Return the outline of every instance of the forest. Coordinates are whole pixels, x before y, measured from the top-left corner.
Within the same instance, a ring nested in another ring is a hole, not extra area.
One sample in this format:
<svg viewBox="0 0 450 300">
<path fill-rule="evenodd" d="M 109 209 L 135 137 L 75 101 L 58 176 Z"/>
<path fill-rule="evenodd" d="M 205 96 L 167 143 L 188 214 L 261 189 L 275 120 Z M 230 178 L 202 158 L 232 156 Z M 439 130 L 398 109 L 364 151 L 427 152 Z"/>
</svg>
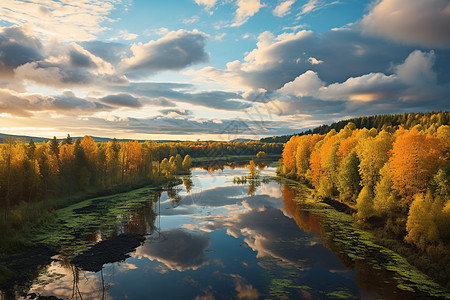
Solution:
<svg viewBox="0 0 450 300">
<path fill-rule="evenodd" d="M 441 263 L 448 264 L 450 238 L 450 125 L 436 125 L 433 115 L 428 124 L 417 125 L 409 129 L 400 126 L 396 130 L 393 126 L 379 130 L 375 128 L 370 129 L 358 129 L 354 123 L 349 122 L 339 131 L 332 129 L 326 134 L 310 134 L 291 137 L 284 147 L 281 163 L 277 171 L 279 175 L 296 180 L 307 181 L 314 189 L 314 196 L 318 199 L 329 199 L 341 202 L 354 210 L 354 222 L 363 228 L 372 229 L 386 244 L 390 240 L 398 247 L 422 253 L 421 261 L 415 262 L 423 267 L 435 258 L 434 265 L 441 264 L 439 272 L 445 273 Z M 448 274 L 434 274 L 442 280 L 448 279 Z M 405 241 L 405 245 L 399 247 L 397 241 Z M 426 266 L 430 273 L 431 266 Z"/>
<path fill-rule="evenodd" d="M 91 137 L 77 138 L 74 142 L 69 134 L 66 139 L 59 142 L 55 137 L 48 142 L 36 143 L 31 139 L 28 143 L 10 138 L 5 138 L 0 147 L 0 206 L 4 212 L 4 218 L 7 219 L 10 208 L 42 200 L 60 197 L 68 197 L 88 191 L 96 190 L 101 191 L 124 186 L 141 186 L 145 184 L 158 184 L 171 179 L 173 174 L 188 171 L 192 163 L 192 158 L 202 158 L 203 163 L 217 159 L 227 155 L 250 155 L 254 156 L 260 152 L 271 154 L 281 154 L 283 145 L 279 143 L 241 142 L 178 142 L 160 143 L 148 141 L 141 143 L 135 141 L 119 142 L 115 139 L 106 143 L 96 143 Z"/>
<path fill-rule="evenodd" d="M 374 128 L 378 130 L 385 130 L 390 131 L 398 129 L 401 126 L 406 129 L 410 129 L 418 125 L 429 128 L 428 127 L 432 126 L 437 128 L 442 125 L 450 125 L 450 112 L 444 112 L 407 113 L 401 114 L 383 114 L 353 118 L 336 122 L 329 125 L 325 124 L 315 128 L 303 131 L 295 135 L 322 134 L 326 134 L 333 129 L 339 131 L 345 127 L 349 122 L 354 123 L 357 129 L 361 129 L 365 128 L 370 129 Z M 294 135 L 285 135 L 283 136 L 275 136 L 261 139 L 261 142 L 271 142 L 269 143 L 278 142 L 285 143 Z"/>
</svg>

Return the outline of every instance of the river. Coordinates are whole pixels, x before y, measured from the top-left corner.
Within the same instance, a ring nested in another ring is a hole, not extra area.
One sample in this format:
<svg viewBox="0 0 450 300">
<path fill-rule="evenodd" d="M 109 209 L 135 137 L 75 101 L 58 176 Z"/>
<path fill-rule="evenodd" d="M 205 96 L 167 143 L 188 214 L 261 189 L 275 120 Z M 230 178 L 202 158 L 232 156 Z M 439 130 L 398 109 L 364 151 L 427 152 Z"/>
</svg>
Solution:
<svg viewBox="0 0 450 300">
<path fill-rule="evenodd" d="M 54 296 L 61 299 L 304 299 L 417 299 L 440 295 L 439 288 L 417 271 L 408 274 L 412 267 L 389 251 L 372 243 L 365 233 L 351 227 L 348 217 L 327 207 L 302 203 L 302 190 L 274 178 L 274 168 L 268 167 L 262 170 L 259 179 L 244 181 L 237 180 L 248 174 L 247 168 L 225 168 L 217 170 L 192 169 L 192 177 L 183 177 L 183 183 L 166 192 L 146 188 L 119 195 L 86 201 L 59 211 L 57 221 L 43 234 L 37 235 L 36 240 L 57 246 L 58 252 L 47 265 L 31 268 L 26 276 L 20 276 L 0 293 L 3 299 L 28 295 Z M 96 265 L 85 256 L 77 260 L 83 252 L 95 258 Z"/>
</svg>

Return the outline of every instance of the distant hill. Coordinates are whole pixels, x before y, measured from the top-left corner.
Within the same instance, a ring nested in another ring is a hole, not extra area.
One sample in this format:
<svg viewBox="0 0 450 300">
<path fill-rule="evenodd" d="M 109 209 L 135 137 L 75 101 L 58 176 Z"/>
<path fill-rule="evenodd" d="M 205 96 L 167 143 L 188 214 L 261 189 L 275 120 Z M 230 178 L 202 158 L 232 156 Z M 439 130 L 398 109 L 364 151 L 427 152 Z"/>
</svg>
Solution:
<svg viewBox="0 0 450 300">
<path fill-rule="evenodd" d="M 313 129 L 306 130 L 294 135 L 321 134 L 325 134 L 329 132 L 333 129 L 338 131 L 344 128 L 349 122 L 353 122 L 358 129 L 366 128 L 368 129 L 375 128 L 379 130 L 393 128 L 398 128 L 401 124 L 405 129 L 410 129 L 417 125 L 420 125 L 427 128 L 433 126 L 450 125 L 450 111 L 440 112 L 415 113 L 393 114 L 388 114 L 367 116 L 343 120 L 327 125 L 322 125 Z M 264 142 L 279 142 L 286 143 L 293 135 L 284 135 L 282 136 L 278 136 L 263 138 L 259 141 Z"/>
<path fill-rule="evenodd" d="M 27 143 L 32 137 L 34 142 L 41 142 L 50 140 L 47 138 L 40 137 L 22 136 L 18 135 L 4 134 L 0 133 L 0 142 L 3 142 L 3 139 L 7 137 L 12 137 L 16 139 L 21 139 L 26 141 Z"/>
<path fill-rule="evenodd" d="M 236 139 L 230 140 L 230 142 L 246 142 L 253 141 L 255 140 L 242 138 L 238 138 Z"/>
<path fill-rule="evenodd" d="M 30 136 L 26 136 L 16 135 L 6 134 L 0 133 L 0 142 L 3 142 L 3 139 L 7 137 L 12 137 L 16 139 L 21 139 L 28 143 L 31 138 L 32 138 L 35 143 L 43 142 L 51 140 L 53 138 L 49 138 Z M 107 142 L 111 140 L 113 139 L 108 138 L 98 137 L 92 136 L 95 142 Z M 73 142 L 74 141 L 78 138 L 84 138 L 82 137 L 72 137 Z M 118 141 L 128 141 L 125 139 L 118 139 Z M 58 141 L 62 141 L 66 138 L 59 138 Z M 141 143 L 144 140 L 140 140 Z"/>
<path fill-rule="evenodd" d="M 44 142 L 51 140 L 53 138 L 48 138 L 31 136 L 13 135 L 0 133 L 0 143 L 4 141 L 2 140 L 7 137 L 12 137 L 15 139 L 21 139 L 25 141 L 25 142 L 29 142 L 32 137 L 33 141 L 37 143 Z M 96 142 L 107 142 L 113 140 L 113 138 L 108 138 L 91 136 L 94 140 Z M 175 143 L 180 142 L 184 142 L 180 140 L 153 140 L 154 142 L 161 143 L 171 142 Z M 238 142 L 253 141 L 255 140 L 247 139 L 243 139 L 240 138 L 232 140 L 232 142 Z M 121 142 L 126 141 L 134 141 L 134 139 L 116 139 Z M 216 142 L 218 141 L 211 140 L 208 140 L 204 141 L 199 141 L 202 142 Z M 72 137 L 73 142 L 74 141 L 78 138 L 84 138 L 82 137 Z M 58 140 L 59 142 L 65 139 L 65 137 L 63 138 L 59 138 Z M 138 142 L 144 142 L 147 140 L 138 140 Z"/>
</svg>

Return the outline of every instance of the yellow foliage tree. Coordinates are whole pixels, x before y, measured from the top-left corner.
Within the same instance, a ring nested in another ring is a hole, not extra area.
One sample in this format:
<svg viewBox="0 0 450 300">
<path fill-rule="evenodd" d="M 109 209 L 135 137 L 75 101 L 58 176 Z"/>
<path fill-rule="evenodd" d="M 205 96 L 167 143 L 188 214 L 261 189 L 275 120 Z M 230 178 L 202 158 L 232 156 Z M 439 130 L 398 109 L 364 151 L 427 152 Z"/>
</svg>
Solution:
<svg viewBox="0 0 450 300">
<path fill-rule="evenodd" d="M 421 133 L 415 129 L 409 130 L 400 130 L 400 131 L 393 145 L 392 155 L 389 161 L 390 165 L 390 176 L 392 180 L 394 189 L 397 190 L 407 204 L 411 203 L 413 196 L 418 193 L 426 191 L 430 180 L 439 168 L 440 162 L 440 149 L 438 139 L 432 136 Z"/>
</svg>

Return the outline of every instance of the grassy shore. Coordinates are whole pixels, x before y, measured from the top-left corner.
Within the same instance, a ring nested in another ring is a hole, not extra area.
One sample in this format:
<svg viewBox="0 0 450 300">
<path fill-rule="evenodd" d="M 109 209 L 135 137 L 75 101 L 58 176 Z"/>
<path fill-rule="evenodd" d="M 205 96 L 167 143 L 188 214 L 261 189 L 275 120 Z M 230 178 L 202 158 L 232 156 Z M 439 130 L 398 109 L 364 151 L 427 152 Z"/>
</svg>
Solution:
<svg viewBox="0 0 450 300">
<path fill-rule="evenodd" d="M 118 186 L 108 189 L 93 189 L 74 194 L 70 196 L 54 198 L 28 203 L 21 203 L 11 209 L 7 220 L 0 218 L 0 257 L 7 256 L 37 245 L 32 241 L 36 228 L 44 228 L 52 225 L 55 219 L 56 211 L 90 199 L 125 193 L 144 187 L 149 187 L 155 190 L 163 189 L 176 183 L 173 180 L 157 184 L 147 181 L 143 181 L 125 185 Z M 4 211 L 0 209 L 0 216 L 4 216 Z"/>
</svg>

